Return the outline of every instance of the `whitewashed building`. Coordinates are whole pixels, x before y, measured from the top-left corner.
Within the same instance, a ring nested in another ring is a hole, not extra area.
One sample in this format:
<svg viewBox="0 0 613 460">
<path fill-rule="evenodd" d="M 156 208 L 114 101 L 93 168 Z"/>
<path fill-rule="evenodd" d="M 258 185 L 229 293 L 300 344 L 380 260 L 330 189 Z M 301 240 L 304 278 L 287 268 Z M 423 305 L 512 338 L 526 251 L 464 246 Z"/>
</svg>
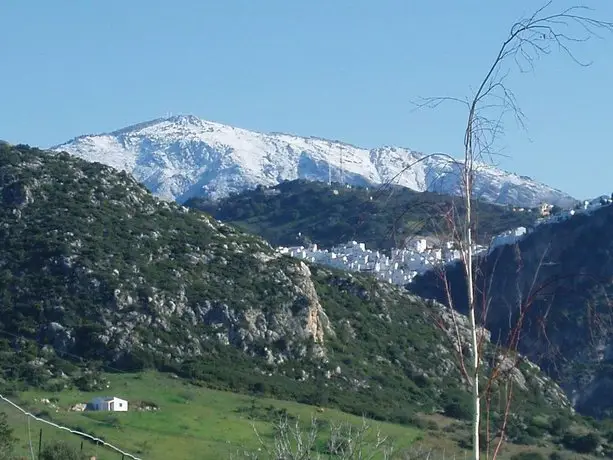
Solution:
<svg viewBox="0 0 613 460">
<path fill-rule="evenodd" d="M 461 257 L 461 253 L 454 241 L 445 241 L 433 240 L 429 242 L 426 237 L 415 237 L 406 241 L 406 247 L 391 249 L 389 258 L 384 252 L 367 249 L 364 242 L 351 241 L 328 249 L 321 249 L 315 243 L 309 247 L 280 247 L 276 249 L 281 253 L 311 262 L 330 266 L 347 271 L 370 273 L 379 279 L 394 284 L 404 285 L 411 282 L 415 276 L 440 266 L 458 261 Z M 552 216 L 542 217 L 536 220 L 533 227 L 560 222 L 580 214 L 589 214 L 604 206 L 613 206 L 613 197 L 602 196 L 579 204 L 573 209 L 565 210 Z M 475 256 L 484 256 L 499 246 L 516 244 L 527 236 L 534 228 L 518 227 L 494 236 L 488 246 L 474 244 L 472 251 Z"/>
<path fill-rule="evenodd" d="M 100 411 L 108 411 L 121 412 L 128 411 L 128 401 L 115 397 L 97 397 L 92 400 L 90 404 L 91 410 Z"/>
</svg>

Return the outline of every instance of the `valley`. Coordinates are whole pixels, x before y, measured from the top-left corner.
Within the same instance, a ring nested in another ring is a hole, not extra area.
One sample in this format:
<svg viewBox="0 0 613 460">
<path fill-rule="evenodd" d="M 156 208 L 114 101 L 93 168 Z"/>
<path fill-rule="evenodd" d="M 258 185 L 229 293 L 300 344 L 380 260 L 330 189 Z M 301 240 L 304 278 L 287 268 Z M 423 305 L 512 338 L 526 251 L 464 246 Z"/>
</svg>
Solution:
<svg viewBox="0 0 613 460">
<path fill-rule="evenodd" d="M 0 7 L 5 46 L 0 46 L 0 219 L 0 460 L 613 460 L 613 203 L 610 144 L 613 2 L 503 2 L 325 2 L 136 2 L 77 2 L 73 5 L 9 3 Z"/>
<path fill-rule="evenodd" d="M 264 417 L 260 425 L 270 444 L 272 426 L 287 410 L 306 422 L 314 412 L 327 420 L 349 420 L 354 426 L 363 415 L 381 425 L 403 449 L 443 449 L 461 455 L 469 446 L 470 399 L 455 360 L 456 333 L 468 338 L 468 320 L 439 303 L 412 295 L 403 288 L 356 273 L 289 258 L 260 237 L 245 233 L 241 222 L 223 223 L 194 208 L 210 209 L 205 201 L 189 201 L 186 206 L 159 200 L 126 173 L 62 153 L 1 144 L 2 198 L 0 237 L 3 249 L 1 279 L 3 306 L 1 325 L 2 392 L 45 419 L 101 436 L 147 458 L 161 458 L 178 447 L 195 449 L 182 453 L 188 458 L 204 448 L 209 458 L 236 453 L 236 448 L 259 448 L 248 418 Z M 607 422 L 590 422 L 571 412 L 571 399 L 538 367 L 523 357 L 512 378 L 517 387 L 505 458 L 523 452 L 573 451 L 589 430 L 597 430 L 599 452 L 610 450 Z M 278 185 L 293 191 L 272 195 L 263 189 L 236 197 L 261 210 L 259 223 L 289 241 L 294 231 L 283 232 L 297 220 L 315 230 L 317 218 L 335 225 L 345 218 L 313 213 L 307 209 L 327 209 L 338 213 L 357 208 L 373 194 L 366 188 L 352 188 L 335 195 L 325 184 L 296 182 Z M 444 236 L 443 221 L 423 217 L 438 215 L 455 200 L 438 194 L 426 195 L 399 188 L 396 209 L 415 210 L 399 225 L 403 240 L 415 230 L 424 237 Z M 481 222 L 494 233 L 511 223 L 536 223 L 536 213 L 485 203 L 478 206 Z M 137 410 L 110 415 L 66 410 L 110 390 L 124 398 Z M 394 214 L 388 206 L 353 228 L 371 235 L 370 247 L 392 250 L 386 227 Z M 497 344 L 486 339 L 482 358 L 485 368 L 499 360 Z M 352 206 L 324 206 L 316 200 L 338 198 Z M 85 443 L 85 451 L 106 459 L 104 448 Z M 266 225 L 267 209 L 277 209 L 276 227 Z M 304 208 L 271 202 L 270 197 L 306 204 Z M 67 432 L 48 432 L 53 439 L 73 439 Z M 253 217 L 238 205 L 229 205 L 228 211 Z M 23 417 L 13 412 L 8 421 L 18 428 Z M 321 231 L 329 243 L 343 232 Z M 290 217 L 297 212 L 313 218 L 313 223 Z M 141 403 L 161 410 L 138 410 Z M 318 234 L 305 232 L 302 237 L 316 239 Z M 19 433 L 19 446 L 23 451 L 25 438 Z M 493 399 L 503 404 L 503 393 Z M 523 431 L 533 425 L 528 436 Z"/>
<path fill-rule="evenodd" d="M 425 192 L 416 192 L 400 187 L 352 187 L 299 180 L 286 182 L 269 188 L 260 187 L 220 200 L 190 199 L 184 205 L 204 211 L 216 218 L 261 236 L 278 247 L 279 253 L 348 271 L 369 273 L 383 281 L 401 285 L 411 282 L 415 276 L 460 260 L 460 252 L 453 238 L 453 230 L 459 227 L 465 211 L 460 199 L 449 196 Z M 549 213 L 553 205 L 543 203 L 541 207 L 527 209 L 508 206 L 500 206 L 475 200 L 473 204 L 477 219 L 477 242 L 473 248 L 473 254 L 478 257 L 494 251 L 499 245 L 513 245 L 540 226 L 554 224 L 571 218 L 589 214 L 612 203 L 611 197 L 603 196 L 576 205 L 570 209 L 556 209 L 554 214 Z"/>
</svg>

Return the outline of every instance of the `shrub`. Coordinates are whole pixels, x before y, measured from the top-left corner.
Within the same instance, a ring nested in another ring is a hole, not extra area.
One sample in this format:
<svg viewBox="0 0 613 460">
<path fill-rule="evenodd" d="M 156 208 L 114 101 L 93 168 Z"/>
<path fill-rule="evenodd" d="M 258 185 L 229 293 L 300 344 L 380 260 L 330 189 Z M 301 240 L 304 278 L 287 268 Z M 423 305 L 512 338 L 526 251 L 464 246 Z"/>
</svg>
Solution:
<svg viewBox="0 0 613 460">
<path fill-rule="evenodd" d="M 545 456 L 539 452 L 522 452 L 517 454 L 516 454 L 511 457 L 511 460 L 546 460 Z"/>
<path fill-rule="evenodd" d="M 40 460 L 82 460 L 82 456 L 77 450 L 66 443 L 62 441 L 57 441 L 59 442 L 54 442 L 45 446 L 40 455 Z"/>
<path fill-rule="evenodd" d="M 589 454 L 595 452 L 601 444 L 601 437 L 596 433 L 590 433 L 583 435 L 579 435 L 567 432 L 562 439 L 562 442 L 564 446 L 579 453 Z"/>
<path fill-rule="evenodd" d="M 566 431 L 571 425 L 571 420 L 568 418 L 559 416 L 552 419 L 550 423 L 550 427 L 549 429 L 552 434 L 556 435 L 560 435 Z"/>
</svg>

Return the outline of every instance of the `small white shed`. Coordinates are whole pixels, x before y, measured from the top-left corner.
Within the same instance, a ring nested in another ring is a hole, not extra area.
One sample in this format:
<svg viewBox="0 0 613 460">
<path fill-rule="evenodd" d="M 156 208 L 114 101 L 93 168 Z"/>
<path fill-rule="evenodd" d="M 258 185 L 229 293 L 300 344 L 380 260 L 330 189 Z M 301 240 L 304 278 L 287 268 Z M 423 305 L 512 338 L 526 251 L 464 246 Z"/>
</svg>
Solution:
<svg viewBox="0 0 613 460">
<path fill-rule="evenodd" d="M 98 397 L 93 399 L 90 403 L 92 410 L 99 411 L 128 411 L 128 401 L 115 397 Z"/>
</svg>

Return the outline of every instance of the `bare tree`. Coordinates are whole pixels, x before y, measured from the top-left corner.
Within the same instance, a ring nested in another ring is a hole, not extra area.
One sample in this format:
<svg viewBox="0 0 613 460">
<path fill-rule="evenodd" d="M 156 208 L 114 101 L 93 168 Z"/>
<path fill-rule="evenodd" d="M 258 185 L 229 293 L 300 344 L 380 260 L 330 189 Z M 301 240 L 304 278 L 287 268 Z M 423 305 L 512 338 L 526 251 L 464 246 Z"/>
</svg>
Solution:
<svg viewBox="0 0 613 460">
<path fill-rule="evenodd" d="M 324 433 L 320 422 L 313 417 L 307 430 L 303 430 L 298 419 L 291 423 L 285 415 L 279 419 L 274 426 L 274 435 L 272 445 L 265 443 L 254 424 L 253 429 L 260 445 L 259 452 L 243 452 L 244 457 L 254 460 L 265 458 L 273 460 L 316 460 L 324 458 L 322 454 L 345 460 L 353 459 L 392 458 L 393 447 L 386 436 L 382 436 L 380 432 L 376 431 L 376 438 L 372 443 L 367 438 L 372 430 L 370 425 L 364 418 L 361 426 L 357 427 L 344 423 L 330 423 L 329 428 L 329 433 Z M 317 448 L 317 443 L 319 439 L 327 434 L 327 440 L 324 453 Z"/>
<path fill-rule="evenodd" d="M 397 450 L 387 436 L 382 435 L 380 431 L 374 431 L 370 423 L 364 417 L 360 426 L 354 426 L 349 423 L 338 423 L 330 422 L 329 429 L 323 431 L 323 424 L 313 417 L 309 427 L 305 429 L 300 424 L 298 420 L 290 423 L 287 417 L 283 417 L 275 424 L 272 445 L 265 443 L 254 424 L 253 428 L 260 445 L 258 452 L 243 452 L 240 457 L 252 460 L 264 459 L 277 460 L 317 460 L 325 458 L 335 458 L 341 460 L 370 460 L 375 458 L 385 460 L 433 460 L 437 457 L 431 449 L 416 445 L 406 450 Z M 326 446 L 322 449 L 317 449 L 318 441 L 324 441 Z"/>
<path fill-rule="evenodd" d="M 492 273 L 484 274 L 475 259 L 474 250 L 478 227 L 474 205 L 475 193 L 475 177 L 481 164 L 494 161 L 496 141 L 504 134 L 505 122 L 511 117 L 524 129 L 526 120 L 514 93 L 507 83 L 514 69 L 524 72 L 533 70 L 538 59 L 559 51 L 577 65 L 588 68 L 591 64 L 578 59 L 574 47 L 579 44 L 613 31 L 613 23 L 596 19 L 591 9 L 583 6 L 575 6 L 552 12 L 553 2 L 549 1 L 531 14 L 514 23 L 473 93 L 467 98 L 447 97 L 430 97 L 419 100 L 417 108 L 435 108 L 446 102 L 461 103 L 466 109 L 462 158 L 457 160 L 448 155 L 439 153 L 425 156 L 406 166 L 372 195 L 378 199 L 394 192 L 389 187 L 402 173 L 435 156 L 444 158 L 459 174 L 461 210 L 453 200 L 445 215 L 448 226 L 446 234 L 450 234 L 458 251 L 466 280 L 467 309 L 469 326 L 469 339 L 465 345 L 456 316 L 452 313 L 451 337 L 455 337 L 458 367 L 472 394 L 472 439 L 473 459 L 480 460 L 480 447 L 485 444 L 486 458 L 496 459 L 504 442 L 515 387 L 510 375 L 517 370 L 522 359 L 518 351 L 525 321 L 536 298 L 548 287 L 548 282 L 537 283 L 539 264 L 527 292 L 518 292 L 516 304 L 509 308 L 509 333 L 495 345 L 495 351 L 490 354 L 486 373 L 483 366 L 486 337 L 485 325 L 491 303 L 488 278 L 493 278 Z M 302 452 L 316 442 L 310 435 L 289 442 L 289 438 L 298 436 L 297 426 L 290 430 L 287 424 L 280 433 L 293 434 L 289 437 L 283 435 L 275 445 L 301 446 Z M 490 408 L 496 398 L 503 415 L 493 430 L 490 418 Z M 446 270 L 442 269 L 440 274 L 446 288 L 447 302 L 453 312 L 454 302 Z M 485 443 L 482 442 L 481 418 L 485 418 Z M 305 458 L 295 453 L 278 458 Z M 405 212 L 395 216 L 398 222 L 403 219 Z M 518 270 L 521 265 L 521 254 L 517 254 Z M 464 353 L 464 345 L 468 346 L 470 353 Z M 441 327 L 450 328 L 441 323 Z"/>
<path fill-rule="evenodd" d="M 558 12 L 550 12 L 553 2 L 549 1 L 535 12 L 512 25 L 507 36 L 474 93 L 465 99 L 450 97 L 433 97 L 423 99 L 416 105 L 420 108 L 434 108 L 447 101 L 463 104 L 467 110 L 463 147 L 463 158 L 459 161 L 449 159 L 459 171 L 461 178 L 461 193 L 464 209 L 459 219 L 452 208 L 450 222 L 466 278 L 467 310 L 470 326 L 470 362 L 466 364 L 463 353 L 458 353 L 460 369 L 471 389 L 473 409 L 472 436 L 473 459 L 479 460 L 482 410 L 482 398 L 489 405 L 494 381 L 500 377 L 506 365 L 493 365 L 487 378 L 485 392 L 481 391 L 478 381 L 481 377 L 481 357 L 483 346 L 482 324 L 477 321 L 477 305 L 481 304 L 484 310 L 480 316 L 483 322 L 489 306 L 487 299 L 476 300 L 478 295 L 487 296 L 487 291 L 478 289 L 475 279 L 477 272 L 474 257 L 475 236 L 476 226 L 473 206 L 475 174 L 481 163 L 493 160 L 495 142 L 503 132 L 504 123 L 508 116 L 514 118 L 523 128 L 525 119 L 513 92 L 507 85 L 507 79 L 513 67 L 523 72 L 533 70 L 535 62 L 540 58 L 557 50 L 563 52 L 575 63 L 582 66 L 591 65 L 578 59 L 573 50 L 573 45 L 600 36 L 599 32 L 613 32 L 613 23 L 595 19 L 592 10 L 583 6 L 574 6 Z M 530 304 L 521 305 L 520 314 L 506 344 L 506 353 L 497 361 L 507 363 L 510 356 L 517 360 L 517 349 L 522 322 Z M 499 440 L 491 453 L 488 421 L 487 457 L 497 458 L 503 440 L 513 387 L 507 380 L 505 417 L 497 434 Z M 449 306 L 453 309 L 453 301 L 448 282 L 444 280 L 447 289 Z"/>
</svg>

